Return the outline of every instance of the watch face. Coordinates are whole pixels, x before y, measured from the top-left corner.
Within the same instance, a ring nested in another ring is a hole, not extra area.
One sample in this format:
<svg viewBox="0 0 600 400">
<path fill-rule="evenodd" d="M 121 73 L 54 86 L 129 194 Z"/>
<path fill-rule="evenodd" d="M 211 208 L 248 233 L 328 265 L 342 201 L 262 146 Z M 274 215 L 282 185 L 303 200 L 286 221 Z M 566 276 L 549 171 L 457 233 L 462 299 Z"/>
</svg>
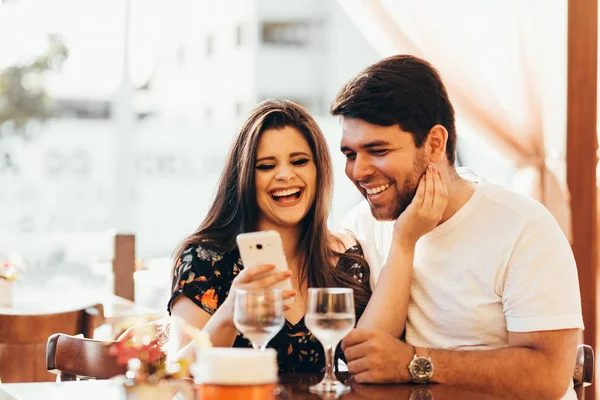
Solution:
<svg viewBox="0 0 600 400">
<path fill-rule="evenodd" d="M 410 363 L 410 372 L 412 377 L 417 380 L 426 380 L 430 378 L 433 373 L 433 364 L 428 358 L 424 357 L 417 357 Z"/>
</svg>

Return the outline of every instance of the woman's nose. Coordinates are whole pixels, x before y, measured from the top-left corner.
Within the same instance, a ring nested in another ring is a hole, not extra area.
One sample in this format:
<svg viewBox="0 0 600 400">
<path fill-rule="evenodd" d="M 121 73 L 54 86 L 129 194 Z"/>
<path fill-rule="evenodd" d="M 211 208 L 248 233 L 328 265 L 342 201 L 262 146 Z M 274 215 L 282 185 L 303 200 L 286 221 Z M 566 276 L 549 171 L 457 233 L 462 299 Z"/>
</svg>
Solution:
<svg viewBox="0 0 600 400">
<path fill-rule="evenodd" d="M 280 166 L 277 170 L 275 179 L 279 180 L 284 181 L 290 181 L 295 175 L 294 171 L 288 166 L 286 164 L 285 166 Z"/>
</svg>

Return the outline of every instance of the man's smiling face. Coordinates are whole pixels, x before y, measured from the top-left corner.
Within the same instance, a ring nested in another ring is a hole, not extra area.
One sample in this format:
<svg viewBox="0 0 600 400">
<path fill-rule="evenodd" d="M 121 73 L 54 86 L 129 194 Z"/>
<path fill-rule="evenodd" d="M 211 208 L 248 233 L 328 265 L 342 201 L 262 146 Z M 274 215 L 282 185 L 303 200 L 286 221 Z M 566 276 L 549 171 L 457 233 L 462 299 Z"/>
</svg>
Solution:
<svg viewBox="0 0 600 400">
<path fill-rule="evenodd" d="M 429 162 L 425 151 L 425 147 L 417 148 L 411 133 L 404 131 L 397 125 L 386 127 L 372 124 L 357 118 L 342 117 L 342 132 L 341 150 L 346 156 L 346 174 L 368 201 L 373 215 L 377 220 L 395 220 L 408 206 L 414 197 L 421 175 L 425 172 Z"/>
</svg>

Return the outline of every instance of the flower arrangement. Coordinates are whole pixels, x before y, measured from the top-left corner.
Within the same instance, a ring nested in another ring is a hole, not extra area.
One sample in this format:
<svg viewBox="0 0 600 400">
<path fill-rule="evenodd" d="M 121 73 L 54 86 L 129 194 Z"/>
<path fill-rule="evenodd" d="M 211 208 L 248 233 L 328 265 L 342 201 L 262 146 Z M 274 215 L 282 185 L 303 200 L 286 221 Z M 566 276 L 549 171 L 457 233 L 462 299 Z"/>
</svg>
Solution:
<svg viewBox="0 0 600 400">
<path fill-rule="evenodd" d="M 165 325 L 163 321 L 155 321 L 134 326 L 123 333 L 117 341 L 110 344 L 109 353 L 115 357 L 118 364 L 128 366 L 126 377 L 131 384 L 144 383 L 158 383 L 165 380 L 186 378 L 190 377 L 189 367 L 193 361 L 193 355 L 179 359 L 173 362 L 167 362 L 161 338 L 165 336 Z M 212 347 L 208 334 L 190 326 L 180 319 L 172 318 L 170 324 L 176 323 L 179 329 L 192 338 L 193 346 L 196 350 L 203 348 Z"/>
<path fill-rule="evenodd" d="M 17 267 L 22 264 L 19 261 L 14 259 L 19 258 L 15 255 L 11 255 L 9 258 L 9 261 L 0 261 L 0 280 L 10 281 L 14 281 L 17 277 Z"/>
<path fill-rule="evenodd" d="M 0 261 L 0 307 L 11 307 L 13 303 L 13 281 L 17 278 L 16 268 L 14 264 L 8 262 Z"/>
</svg>

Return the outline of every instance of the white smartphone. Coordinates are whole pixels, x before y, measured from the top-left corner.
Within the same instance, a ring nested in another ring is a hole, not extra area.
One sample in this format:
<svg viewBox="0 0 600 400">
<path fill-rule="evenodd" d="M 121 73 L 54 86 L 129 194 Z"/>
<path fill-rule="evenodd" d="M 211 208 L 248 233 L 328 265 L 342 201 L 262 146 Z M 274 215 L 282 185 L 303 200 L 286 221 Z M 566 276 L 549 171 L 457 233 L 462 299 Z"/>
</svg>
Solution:
<svg viewBox="0 0 600 400">
<path fill-rule="evenodd" d="M 276 266 L 275 270 L 268 274 L 285 271 L 289 269 L 283 248 L 281 237 L 277 231 L 270 230 L 268 231 L 263 231 L 239 234 L 236 239 L 242 261 L 245 268 L 251 268 L 254 266 L 264 264 L 271 264 Z M 288 278 L 272 286 L 284 291 L 293 289 L 291 279 Z M 283 301 L 287 305 L 294 303 L 294 298 Z"/>
</svg>

